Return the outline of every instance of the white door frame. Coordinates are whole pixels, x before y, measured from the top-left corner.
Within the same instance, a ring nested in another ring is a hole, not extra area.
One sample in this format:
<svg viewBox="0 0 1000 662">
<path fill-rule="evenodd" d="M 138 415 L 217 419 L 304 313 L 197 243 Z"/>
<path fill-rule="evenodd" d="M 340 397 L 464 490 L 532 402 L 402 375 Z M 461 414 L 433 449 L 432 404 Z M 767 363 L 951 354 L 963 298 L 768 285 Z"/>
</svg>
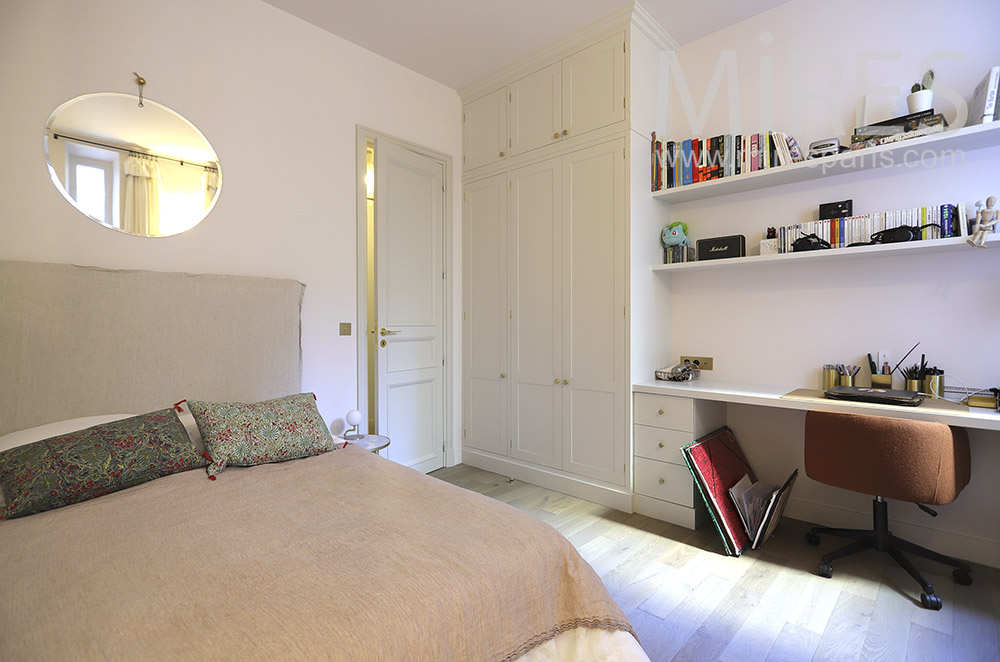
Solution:
<svg viewBox="0 0 1000 662">
<path fill-rule="evenodd" d="M 357 274 L 357 310 L 356 325 L 358 396 L 357 407 L 366 426 L 369 419 L 368 384 L 368 362 L 367 247 L 367 194 L 365 182 L 366 166 L 366 145 L 378 138 L 440 162 L 443 166 L 445 187 L 443 211 L 443 261 L 445 270 L 442 330 L 446 364 L 444 368 L 444 407 L 445 467 L 460 462 L 460 449 L 456 448 L 454 412 L 454 374 L 457 358 L 452 324 L 454 320 L 455 280 L 458 274 L 454 266 L 453 240 L 454 222 L 452 195 L 450 190 L 453 164 L 450 156 L 390 135 L 357 124 L 356 152 L 357 212 L 356 236 Z M 380 158 L 376 150 L 375 159 Z"/>
</svg>

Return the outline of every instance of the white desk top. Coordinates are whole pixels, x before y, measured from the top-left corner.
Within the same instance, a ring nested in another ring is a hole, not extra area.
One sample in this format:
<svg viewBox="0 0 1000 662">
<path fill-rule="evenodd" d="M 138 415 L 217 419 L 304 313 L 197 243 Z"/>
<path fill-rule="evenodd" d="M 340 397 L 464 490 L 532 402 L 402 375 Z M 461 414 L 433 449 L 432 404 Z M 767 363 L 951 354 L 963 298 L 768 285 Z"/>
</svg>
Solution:
<svg viewBox="0 0 1000 662">
<path fill-rule="evenodd" d="M 686 382 L 671 382 L 658 380 L 633 384 L 633 392 L 675 396 L 732 403 L 776 407 L 790 409 L 853 413 L 932 421 L 969 428 L 992 430 L 1000 430 L 1000 411 L 974 407 L 928 398 L 919 406 L 911 407 L 840 401 L 825 398 L 819 389 L 798 389 L 794 387 L 746 384 L 705 380 Z"/>
</svg>

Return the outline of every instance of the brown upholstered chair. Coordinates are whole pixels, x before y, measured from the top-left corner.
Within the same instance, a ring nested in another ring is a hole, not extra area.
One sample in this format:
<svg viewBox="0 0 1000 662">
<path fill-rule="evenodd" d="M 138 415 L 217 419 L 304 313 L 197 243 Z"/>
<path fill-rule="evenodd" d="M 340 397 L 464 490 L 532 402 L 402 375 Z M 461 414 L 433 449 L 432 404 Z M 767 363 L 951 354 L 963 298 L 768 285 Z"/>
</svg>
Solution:
<svg viewBox="0 0 1000 662">
<path fill-rule="evenodd" d="M 971 585 L 971 568 L 962 562 L 893 536 L 888 529 L 886 498 L 915 503 L 932 515 L 937 516 L 926 504 L 939 505 L 953 502 L 970 480 L 970 452 L 967 431 L 940 423 L 883 417 L 810 411 L 806 416 L 805 433 L 805 469 L 809 477 L 820 482 L 873 496 L 873 530 L 861 530 L 814 527 L 805 537 L 812 544 L 819 544 L 819 533 L 849 538 L 855 541 L 823 556 L 819 565 L 819 575 L 832 577 L 832 561 L 871 548 L 889 553 L 922 587 L 921 602 L 924 607 L 940 610 L 942 602 L 932 587 L 902 552 L 906 552 L 954 566 L 953 577 L 958 584 Z"/>
</svg>

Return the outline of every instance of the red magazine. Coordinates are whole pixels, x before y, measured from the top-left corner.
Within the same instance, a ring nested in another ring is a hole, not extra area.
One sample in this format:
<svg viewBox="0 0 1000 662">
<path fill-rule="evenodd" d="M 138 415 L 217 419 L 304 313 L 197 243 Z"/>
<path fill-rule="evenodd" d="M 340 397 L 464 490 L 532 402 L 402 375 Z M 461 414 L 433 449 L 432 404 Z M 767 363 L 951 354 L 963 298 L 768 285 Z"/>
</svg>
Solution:
<svg viewBox="0 0 1000 662">
<path fill-rule="evenodd" d="M 682 448 L 683 456 L 708 507 L 709 512 L 722 538 L 727 554 L 737 557 L 751 543 L 738 512 L 727 491 L 747 474 L 752 482 L 756 482 L 756 478 L 732 431 L 726 426 Z"/>
</svg>

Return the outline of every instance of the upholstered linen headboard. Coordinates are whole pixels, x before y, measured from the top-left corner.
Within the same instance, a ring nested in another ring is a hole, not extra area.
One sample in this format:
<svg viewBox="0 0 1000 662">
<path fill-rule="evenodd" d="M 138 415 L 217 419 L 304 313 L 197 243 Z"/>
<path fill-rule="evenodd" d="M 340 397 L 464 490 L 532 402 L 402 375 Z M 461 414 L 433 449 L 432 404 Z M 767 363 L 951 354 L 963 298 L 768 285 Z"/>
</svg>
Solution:
<svg viewBox="0 0 1000 662">
<path fill-rule="evenodd" d="M 300 316 L 304 285 L 298 281 L 252 277 L 167 273 L 0 260 L 0 434 L 69 418 L 110 413 L 140 413 L 170 406 L 180 399 L 253 402 L 298 392 L 301 387 L 301 345 Z"/>
</svg>

